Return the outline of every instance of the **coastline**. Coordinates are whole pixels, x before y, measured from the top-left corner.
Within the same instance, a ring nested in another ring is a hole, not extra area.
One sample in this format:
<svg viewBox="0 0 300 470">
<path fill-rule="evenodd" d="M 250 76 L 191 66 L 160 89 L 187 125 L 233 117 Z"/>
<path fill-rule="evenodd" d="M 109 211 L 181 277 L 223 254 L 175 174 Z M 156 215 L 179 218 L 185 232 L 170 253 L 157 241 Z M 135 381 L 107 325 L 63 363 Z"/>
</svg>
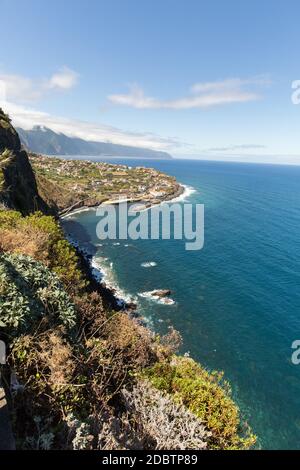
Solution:
<svg viewBox="0 0 300 470">
<path fill-rule="evenodd" d="M 115 311 L 125 311 L 134 316 L 136 315 L 137 304 L 121 297 L 120 291 L 117 287 L 106 282 L 106 274 L 101 266 L 96 264 L 94 257 L 85 250 L 80 247 L 79 243 L 67 236 L 68 240 L 74 248 L 80 261 L 80 267 L 84 272 L 89 283 L 88 291 L 96 291 L 101 294 L 105 307 Z"/>
<path fill-rule="evenodd" d="M 170 198 L 160 200 L 154 203 L 141 198 L 133 202 L 136 203 L 143 203 L 145 207 L 141 210 L 148 210 L 152 208 L 160 205 L 166 203 L 184 202 L 184 200 L 188 198 L 191 194 L 195 193 L 197 191 L 193 187 L 180 183 L 178 183 L 179 188 L 172 194 Z M 88 206 L 90 205 L 84 205 L 69 212 L 65 214 L 61 214 L 58 218 L 62 220 L 75 215 L 79 213 L 87 211 L 96 210 L 100 206 L 105 205 L 109 203 L 108 201 L 104 201 L 99 204 Z M 122 200 L 116 201 L 110 204 L 118 205 L 121 202 L 125 202 Z"/>
<path fill-rule="evenodd" d="M 68 241 L 72 244 L 81 260 L 83 267 L 93 289 L 100 291 L 107 304 L 107 306 L 116 311 L 125 311 L 132 316 L 139 318 L 140 321 L 144 321 L 138 311 L 138 299 L 135 297 L 128 297 L 120 288 L 116 283 L 110 281 L 108 272 L 99 261 L 99 257 L 91 255 L 88 251 L 80 247 L 79 242 L 66 234 Z M 148 210 L 159 205 L 167 203 L 183 202 L 189 197 L 197 191 L 193 187 L 179 183 L 179 189 L 173 194 L 171 199 L 163 200 L 158 203 L 147 206 L 143 210 Z M 87 207 L 85 206 L 60 217 L 61 221 L 82 212 L 95 210 L 99 206 Z"/>
</svg>

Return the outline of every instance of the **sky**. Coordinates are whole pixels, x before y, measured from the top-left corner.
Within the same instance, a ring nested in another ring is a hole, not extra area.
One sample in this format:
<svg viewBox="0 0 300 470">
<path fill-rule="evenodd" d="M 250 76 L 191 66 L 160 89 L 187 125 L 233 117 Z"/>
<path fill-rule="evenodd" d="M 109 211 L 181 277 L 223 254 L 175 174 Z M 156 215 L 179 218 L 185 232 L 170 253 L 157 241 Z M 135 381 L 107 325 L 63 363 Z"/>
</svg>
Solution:
<svg viewBox="0 0 300 470">
<path fill-rule="evenodd" d="M 11 116 L 15 125 L 28 129 L 36 125 L 44 125 L 56 131 L 92 140 L 99 140 L 169 151 L 174 157 L 280 163 L 300 163 L 300 103 L 300 94 L 292 86 L 300 88 L 300 61 L 298 48 L 300 43 L 300 2 L 296 0 L 225 0 L 51 0 L 0 0 L 1 32 L 0 65 L 0 104 Z"/>
</svg>

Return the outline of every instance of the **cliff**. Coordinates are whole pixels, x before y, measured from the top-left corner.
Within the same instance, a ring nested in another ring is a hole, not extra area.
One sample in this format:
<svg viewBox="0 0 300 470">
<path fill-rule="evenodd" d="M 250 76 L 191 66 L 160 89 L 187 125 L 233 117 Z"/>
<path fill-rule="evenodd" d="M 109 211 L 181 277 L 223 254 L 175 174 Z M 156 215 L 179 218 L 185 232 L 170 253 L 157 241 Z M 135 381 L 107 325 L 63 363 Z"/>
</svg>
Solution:
<svg viewBox="0 0 300 470">
<path fill-rule="evenodd" d="M 40 209 L 45 213 L 49 212 L 48 206 L 39 195 L 35 176 L 29 161 L 26 151 L 22 150 L 20 139 L 9 118 L 0 107 L 0 204 L 4 207 L 17 209 L 23 214 L 28 214 Z"/>
<path fill-rule="evenodd" d="M 117 310 L 106 301 L 104 294 L 90 279 L 90 270 L 67 240 L 58 220 L 48 215 L 49 209 L 39 194 L 37 183 L 26 152 L 21 150 L 20 141 L 8 118 L 1 109 L 0 122 L 1 186 L 0 193 L 3 208 L 0 207 L 0 339 L 7 344 L 6 366 L 0 366 L 4 384 L 11 384 L 9 409 L 0 402 L 0 416 L 9 426 L 9 417 L 2 414 L 4 410 L 9 411 L 18 449 L 130 450 L 191 449 L 247 449 L 254 445 L 255 437 L 242 419 L 238 408 L 232 399 L 229 386 L 220 373 L 210 373 L 190 358 L 176 355 L 181 342 L 180 334 L 170 327 L 168 334 L 159 337 L 151 332 L 131 310 Z M 0 450 L 7 446 L 0 429 Z M 48 184 L 46 175 L 43 183 Z M 127 178 L 127 185 L 133 185 Z"/>
</svg>

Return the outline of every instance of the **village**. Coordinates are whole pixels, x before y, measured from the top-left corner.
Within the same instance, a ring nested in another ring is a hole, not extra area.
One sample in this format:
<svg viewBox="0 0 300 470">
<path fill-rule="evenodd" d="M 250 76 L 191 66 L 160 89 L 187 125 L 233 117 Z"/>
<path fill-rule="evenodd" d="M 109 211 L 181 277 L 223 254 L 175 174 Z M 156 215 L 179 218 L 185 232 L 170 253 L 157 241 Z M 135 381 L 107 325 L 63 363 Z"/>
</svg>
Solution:
<svg viewBox="0 0 300 470">
<path fill-rule="evenodd" d="M 152 168 L 138 167 L 102 162 L 96 162 L 88 160 L 68 159 L 30 154 L 30 160 L 38 181 L 42 182 L 44 178 L 58 188 L 57 195 L 57 204 L 60 210 L 65 210 L 70 206 L 92 206 L 107 202 L 113 203 L 120 201 L 137 202 L 141 201 L 147 205 L 154 205 L 178 196 L 182 193 L 183 187 L 172 177 Z M 62 191 L 66 197 L 62 199 L 58 196 Z M 55 198 L 55 194 L 51 196 Z"/>
</svg>

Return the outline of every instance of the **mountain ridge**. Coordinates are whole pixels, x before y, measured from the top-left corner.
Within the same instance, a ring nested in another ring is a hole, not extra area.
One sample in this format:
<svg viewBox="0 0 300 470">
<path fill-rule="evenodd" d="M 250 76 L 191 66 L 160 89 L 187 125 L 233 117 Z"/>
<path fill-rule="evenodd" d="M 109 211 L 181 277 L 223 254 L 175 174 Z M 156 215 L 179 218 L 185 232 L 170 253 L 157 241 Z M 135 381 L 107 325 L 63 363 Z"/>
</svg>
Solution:
<svg viewBox="0 0 300 470">
<path fill-rule="evenodd" d="M 76 137 L 72 137 L 68 136 L 63 133 L 58 133 L 47 127 L 41 126 L 35 126 L 30 130 L 25 130 L 21 128 L 16 128 L 23 145 L 27 150 L 37 153 L 56 156 L 61 155 L 101 156 L 122 157 L 161 159 L 173 159 L 169 153 L 150 149 L 111 143 L 107 142 L 86 140 Z"/>
</svg>

